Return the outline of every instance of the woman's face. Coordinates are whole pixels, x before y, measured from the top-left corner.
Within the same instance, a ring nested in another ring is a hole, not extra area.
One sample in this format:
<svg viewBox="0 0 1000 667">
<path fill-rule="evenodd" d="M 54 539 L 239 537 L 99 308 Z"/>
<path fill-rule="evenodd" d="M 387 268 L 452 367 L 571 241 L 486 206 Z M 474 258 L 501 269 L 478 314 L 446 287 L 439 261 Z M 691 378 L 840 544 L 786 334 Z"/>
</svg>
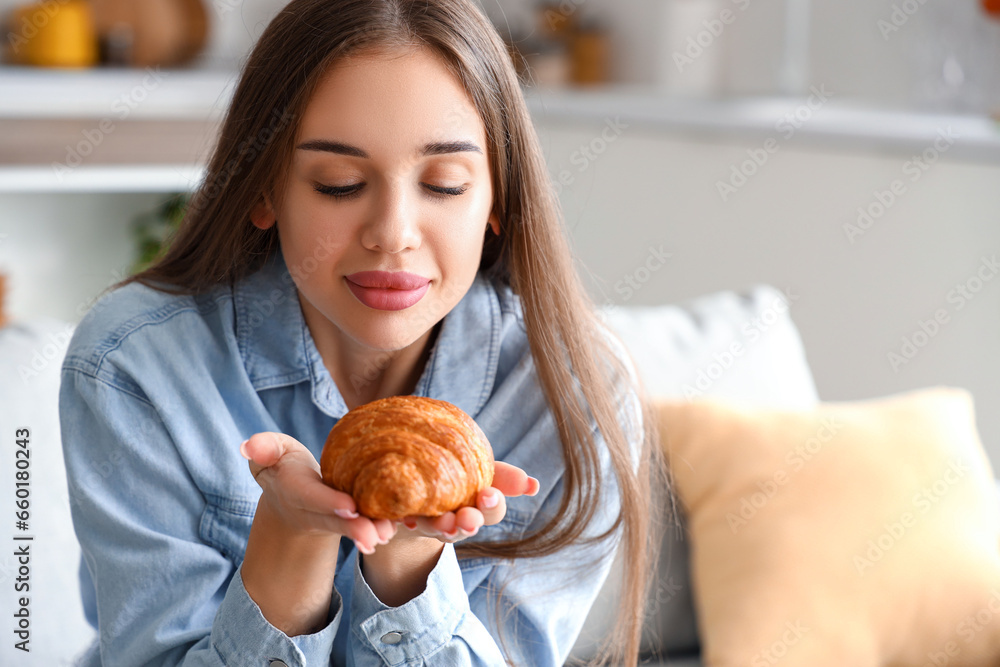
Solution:
<svg viewBox="0 0 1000 667">
<path fill-rule="evenodd" d="M 262 228 L 277 224 L 283 255 L 300 293 L 303 310 L 314 337 L 328 341 L 346 336 L 362 346 L 383 351 L 399 350 L 419 340 L 462 299 L 475 278 L 488 225 L 498 234 L 498 221 L 492 216 L 493 194 L 483 123 L 461 84 L 430 49 L 419 49 L 382 55 L 359 55 L 340 61 L 325 76 L 300 121 L 290 170 L 276 210 L 266 203 L 254 212 L 253 223 Z"/>
</svg>

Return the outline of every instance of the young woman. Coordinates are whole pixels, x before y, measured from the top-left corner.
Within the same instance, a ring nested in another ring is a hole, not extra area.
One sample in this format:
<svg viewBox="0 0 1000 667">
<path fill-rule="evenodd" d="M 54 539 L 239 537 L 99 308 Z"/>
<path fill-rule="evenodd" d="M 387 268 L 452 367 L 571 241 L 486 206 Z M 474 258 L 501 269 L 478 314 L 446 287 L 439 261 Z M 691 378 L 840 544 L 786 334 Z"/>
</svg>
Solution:
<svg viewBox="0 0 1000 667">
<path fill-rule="evenodd" d="M 518 665 L 540 667 L 562 665 L 620 546 L 626 563 L 617 630 L 606 646 L 617 662 L 636 663 L 649 544 L 649 426 L 624 353 L 596 318 L 574 274 L 555 199 L 509 56 L 495 31 L 471 0 L 295 0 L 269 25 L 246 64 L 205 177 L 167 254 L 151 268 L 115 287 L 80 322 L 64 362 L 60 410 L 74 521 L 84 554 L 81 578 L 86 610 L 100 634 L 84 665 Z M 435 519 L 411 517 L 398 524 L 357 515 L 353 499 L 322 484 L 317 460 L 330 427 L 349 409 L 377 398 L 405 393 L 452 401 L 475 418 L 493 444 L 497 479 L 471 506 Z"/>
</svg>

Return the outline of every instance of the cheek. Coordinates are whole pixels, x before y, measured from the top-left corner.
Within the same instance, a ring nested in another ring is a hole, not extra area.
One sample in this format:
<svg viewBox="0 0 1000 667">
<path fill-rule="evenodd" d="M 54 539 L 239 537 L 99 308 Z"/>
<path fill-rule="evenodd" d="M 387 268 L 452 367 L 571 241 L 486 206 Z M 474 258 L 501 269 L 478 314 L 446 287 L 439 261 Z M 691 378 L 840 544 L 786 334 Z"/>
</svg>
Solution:
<svg viewBox="0 0 1000 667">
<path fill-rule="evenodd" d="M 456 277 L 459 273 L 465 277 L 474 274 L 478 267 L 481 254 L 488 216 L 468 216 L 452 225 L 444 225 L 433 230 L 437 259 L 444 270 Z"/>
<path fill-rule="evenodd" d="M 306 280 L 318 273 L 318 269 L 331 265 L 344 256 L 349 246 L 351 235 L 343 225 L 332 226 L 325 218 L 317 216 L 312 219 L 305 215 L 295 219 L 288 217 L 278 223 L 280 243 L 285 260 L 290 272 L 299 280 Z"/>
</svg>

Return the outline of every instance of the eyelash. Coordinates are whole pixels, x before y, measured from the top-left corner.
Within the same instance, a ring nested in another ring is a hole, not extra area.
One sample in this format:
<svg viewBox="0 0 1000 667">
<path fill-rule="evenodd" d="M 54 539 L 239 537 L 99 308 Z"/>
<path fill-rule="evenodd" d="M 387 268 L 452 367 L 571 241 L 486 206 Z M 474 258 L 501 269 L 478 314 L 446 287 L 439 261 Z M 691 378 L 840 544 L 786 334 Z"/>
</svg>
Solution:
<svg viewBox="0 0 1000 667">
<path fill-rule="evenodd" d="M 364 184 L 344 187 L 329 186 L 320 184 L 316 184 L 313 189 L 319 193 L 340 200 L 346 200 L 359 196 Z M 423 184 L 430 190 L 439 196 L 446 197 L 463 195 L 466 191 L 468 187 L 448 188 L 428 185 Z"/>
</svg>

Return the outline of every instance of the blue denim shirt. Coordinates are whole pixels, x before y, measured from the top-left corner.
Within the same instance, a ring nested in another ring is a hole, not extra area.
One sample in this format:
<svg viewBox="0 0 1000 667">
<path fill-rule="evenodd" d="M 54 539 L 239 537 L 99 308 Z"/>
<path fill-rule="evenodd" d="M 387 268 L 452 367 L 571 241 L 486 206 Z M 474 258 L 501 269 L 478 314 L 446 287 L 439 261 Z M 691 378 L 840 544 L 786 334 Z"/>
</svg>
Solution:
<svg viewBox="0 0 1000 667">
<path fill-rule="evenodd" d="M 315 634 L 289 637 L 269 623 L 244 588 L 240 569 L 260 490 L 238 450 L 241 442 L 258 431 L 283 431 L 306 445 L 318 460 L 329 429 L 348 410 L 318 352 L 302 315 L 296 289 L 279 252 L 263 268 L 235 285 L 196 296 L 173 296 L 135 283 L 101 298 L 78 325 L 64 360 L 60 396 L 61 431 L 75 529 L 82 547 L 81 588 L 89 621 L 100 632 L 82 664 L 116 666 L 158 665 L 264 667 L 279 659 L 291 667 L 325 665 L 503 665 L 505 655 L 529 667 L 562 665 L 608 572 L 613 546 L 575 546 L 549 557 L 511 562 L 484 558 L 457 560 L 453 545 L 446 545 L 421 594 L 397 608 L 378 601 L 363 578 L 353 542 L 342 539 L 328 624 Z M 490 439 L 497 459 L 519 466 L 541 481 L 537 496 L 511 498 L 503 522 L 482 529 L 470 541 L 510 539 L 535 529 L 556 513 L 562 491 L 563 462 L 557 431 L 538 384 L 518 299 L 507 287 L 480 275 L 460 303 L 446 316 L 414 393 L 453 402 L 472 416 Z M 620 509 L 606 454 L 601 457 L 608 484 L 588 534 L 604 532 Z M 497 592 L 504 583 L 502 623 L 506 644 L 498 641 Z"/>
</svg>

